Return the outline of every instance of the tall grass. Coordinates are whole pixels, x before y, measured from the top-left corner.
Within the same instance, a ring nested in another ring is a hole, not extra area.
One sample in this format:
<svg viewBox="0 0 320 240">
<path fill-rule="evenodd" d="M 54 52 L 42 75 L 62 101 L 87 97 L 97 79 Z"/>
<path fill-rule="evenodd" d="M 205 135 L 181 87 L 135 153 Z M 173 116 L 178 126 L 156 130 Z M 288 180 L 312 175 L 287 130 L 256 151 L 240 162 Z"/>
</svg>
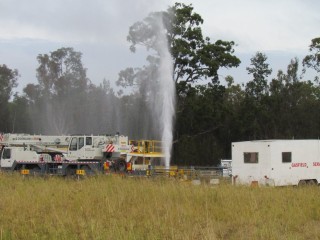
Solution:
<svg viewBox="0 0 320 240">
<path fill-rule="evenodd" d="M 96 176 L 80 180 L 51 177 L 46 178 L 34 177 L 25 178 L 16 174 L 1 174 L 0 175 L 0 239 L 319 239 L 320 233 L 320 208 L 319 204 L 320 194 L 318 187 L 290 188 L 263 188 L 235 187 L 228 185 L 213 187 L 208 185 L 194 186 L 189 183 L 166 179 L 149 179 L 123 178 L 116 176 Z"/>
</svg>

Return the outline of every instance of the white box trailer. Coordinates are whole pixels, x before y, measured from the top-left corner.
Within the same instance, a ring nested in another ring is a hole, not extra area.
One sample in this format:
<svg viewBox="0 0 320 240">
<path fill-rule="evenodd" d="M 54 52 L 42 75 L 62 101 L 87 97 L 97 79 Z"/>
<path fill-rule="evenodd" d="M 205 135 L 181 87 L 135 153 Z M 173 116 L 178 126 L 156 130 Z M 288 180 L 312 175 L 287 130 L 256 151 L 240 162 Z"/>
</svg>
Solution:
<svg viewBox="0 0 320 240">
<path fill-rule="evenodd" d="M 254 141 L 236 142 L 232 143 L 232 178 L 234 184 L 259 185 L 281 186 L 292 185 L 315 184 L 320 183 L 320 140 L 263 140 L 259 141 Z"/>
</svg>

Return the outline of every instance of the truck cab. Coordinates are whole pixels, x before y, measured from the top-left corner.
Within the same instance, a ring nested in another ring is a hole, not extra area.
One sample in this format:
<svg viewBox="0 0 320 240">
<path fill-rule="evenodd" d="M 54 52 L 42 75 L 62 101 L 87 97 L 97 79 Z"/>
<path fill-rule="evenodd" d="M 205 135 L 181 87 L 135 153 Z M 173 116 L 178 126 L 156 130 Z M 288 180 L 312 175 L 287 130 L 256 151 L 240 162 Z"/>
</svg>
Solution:
<svg viewBox="0 0 320 240">
<path fill-rule="evenodd" d="M 71 161 L 80 160 L 100 160 L 108 158 L 119 158 L 121 154 L 125 154 L 129 151 L 130 147 L 128 144 L 128 137 L 124 136 L 114 135 L 116 136 L 96 136 L 92 135 L 88 136 L 84 135 L 79 135 L 75 136 L 72 136 L 69 145 L 68 150 L 65 156 L 67 160 Z"/>
<path fill-rule="evenodd" d="M 93 137 L 91 136 L 72 136 L 70 142 L 66 156 L 67 159 L 73 161 L 71 160 L 92 159 L 97 159 L 101 158 L 101 152 L 98 148 L 94 148 L 93 143 Z"/>
<path fill-rule="evenodd" d="M 25 147 L 3 147 L 3 148 L 1 152 L 0 164 L 1 168 L 8 169 L 12 167 L 15 161 L 16 162 L 22 161 L 26 162 L 40 162 L 38 161 L 47 162 L 51 162 L 52 160 L 51 156 L 49 154 L 43 153 L 38 153 Z"/>
</svg>

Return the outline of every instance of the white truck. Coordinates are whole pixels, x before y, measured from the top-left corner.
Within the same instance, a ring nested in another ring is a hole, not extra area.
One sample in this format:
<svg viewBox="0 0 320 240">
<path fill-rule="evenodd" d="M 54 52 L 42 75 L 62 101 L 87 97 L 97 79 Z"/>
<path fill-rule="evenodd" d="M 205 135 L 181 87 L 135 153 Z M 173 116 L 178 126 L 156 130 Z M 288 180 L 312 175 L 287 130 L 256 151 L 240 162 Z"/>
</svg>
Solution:
<svg viewBox="0 0 320 240">
<path fill-rule="evenodd" d="M 141 174 L 145 174 L 152 166 L 161 165 L 164 155 L 162 152 L 161 142 L 152 140 L 129 141 L 127 136 L 118 135 L 84 135 L 62 136 L 28 135 L 30 134 L 3 134 L 0 139 L 1 152 L 0 155 L 0 166 L 2 170 L 19 171 L 23 170 L 27 174 L 33 173 L 58 175 L 93 174 L 107 170 L 107 171 L 126 172 Z"/>
<path fill-rule="evenodd" d="M 255 185 L 284 186 L 291 185 L 320 184 L 320 140 L 262 140 L 258 141 L 232 142 L 232 179 L 234 184 Z"/>
<path fill-rule="evenodd" d="M 107 166 L 108 170 L 110 168 L 115 171 L 125 172 L 127 169 L 126 157 L 127 153 L 131 151 L 132 147 L 129 143 L 127 136 L 117 135 L 79 135 L 75 136 L 72 136 L 70 142 L 67 152 L 65 153 L 65 157 L 70 163 L 75 162 L 79 164 L 76 166 L 68 166 L 69 169 L 77 170 L 79 168 L 84 170 L 88 173 L 93 173 L 98 171 L 102 171 Z"/>
<path fill-rule="evenodd" d="M 28 161 L 32 162 L 39 161 L 48 162 L 52 161 L 56 154 L 61 154 L 62 149 L 66 149 L 69 143 L 69 136 L 46 136 L 40 135 L 18 134 L 1 134 L 0 141 L 1 158 L 0 165 L 1 169 L 7 169 L 12 167 L 15 161 Z"/>
<path fill-rule="evenodd" d="M 92 174 L 102 170 L 106 162 L 116 170 L 123 171 L 127 168 L 124 155 L 132 149 L 128 144 L 128 137 L 119 135 L 111 136 L 104 135 L 98 136 L 91 135 L 61 136 L 50 136 L 22 134 L 5 134 L 0 137 L 1 155 L 0 165 L 2 170 L 28 170 L 24 172 L 46 174 L 73 175 L 77 173 L 82 174 Z"/>
</svg>

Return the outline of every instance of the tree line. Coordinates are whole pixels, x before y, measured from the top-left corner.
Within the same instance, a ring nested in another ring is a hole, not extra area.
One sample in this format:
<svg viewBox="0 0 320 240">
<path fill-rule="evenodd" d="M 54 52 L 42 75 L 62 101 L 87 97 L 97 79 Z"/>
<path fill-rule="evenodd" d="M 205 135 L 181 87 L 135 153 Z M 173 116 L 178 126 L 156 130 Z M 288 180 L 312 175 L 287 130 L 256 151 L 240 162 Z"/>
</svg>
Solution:
<svg viewBox="0 0 320 240">
<path fill-rule="evenodd" d="M 38 55 L 37 84 L 27 84 L 21 93 L 13 93 L 20 77 L 18 70 L 12 69 L 4 64 L 0 65 L 0 132 L 6 132 L 48 134 L 113 134 L 118 131 L 132 138 L 159 138 L 158 120 L 152 112 L 152 96 L 156 95 L 158 81 L 155 77 L 160 58 L 157 40 L 159 30 L 156 23 L 160 19 L 163 23 L 173 61 L 173 70 L 172 75 L 176 85 L 176 114 L 174 122 L 173 163 L 184 165 L 213 165 L 219 163 L 220 159 L 231 158 L 231 142 L 250 140 L 306 138 L 320 138 L 320 87 L 319 83 L 320 61 L 320 38 L 311 39 L 309 53 L 301 62 L 296 58 L 290 61 L 286 70 L 279 70 L 275 78 L 269 79 L 273 69 L 269 67 L 267 55 L 258 51 L 251 59 L 250 66 L 247 66 L 248 82 L 240 84 L 233 76 L 228 76 L 223 79 L 219 78 L 218 69 L 238 67 L 241 62 L 234 52 L 234 42 L 221 40 L 213 41 L 202 34 L 201 27 L 203 20 L 201 16 L 193 11 L 193 6 L 177 3 L 165 11 L 151 13 L 143 20 L 135 23 L 129 28 L 128 40 L 131 44 L 130 49 L 133 53 L 139 50 L 138 46 L 143 46 L 150 50 L 146 65 L 139 68 L 129 67 L 119 72 L 117 84 L 121 90 L 116 93 L 107 80 L 98 85 L 93 84 L 86 74 L 86 69 L 82 63 L 82 53 L 68 47 L 58 49 L 50 53 Z M 311 79 L 305 79 L 305 72 L 314 69 L 315 76 Z"/>
</svg>

